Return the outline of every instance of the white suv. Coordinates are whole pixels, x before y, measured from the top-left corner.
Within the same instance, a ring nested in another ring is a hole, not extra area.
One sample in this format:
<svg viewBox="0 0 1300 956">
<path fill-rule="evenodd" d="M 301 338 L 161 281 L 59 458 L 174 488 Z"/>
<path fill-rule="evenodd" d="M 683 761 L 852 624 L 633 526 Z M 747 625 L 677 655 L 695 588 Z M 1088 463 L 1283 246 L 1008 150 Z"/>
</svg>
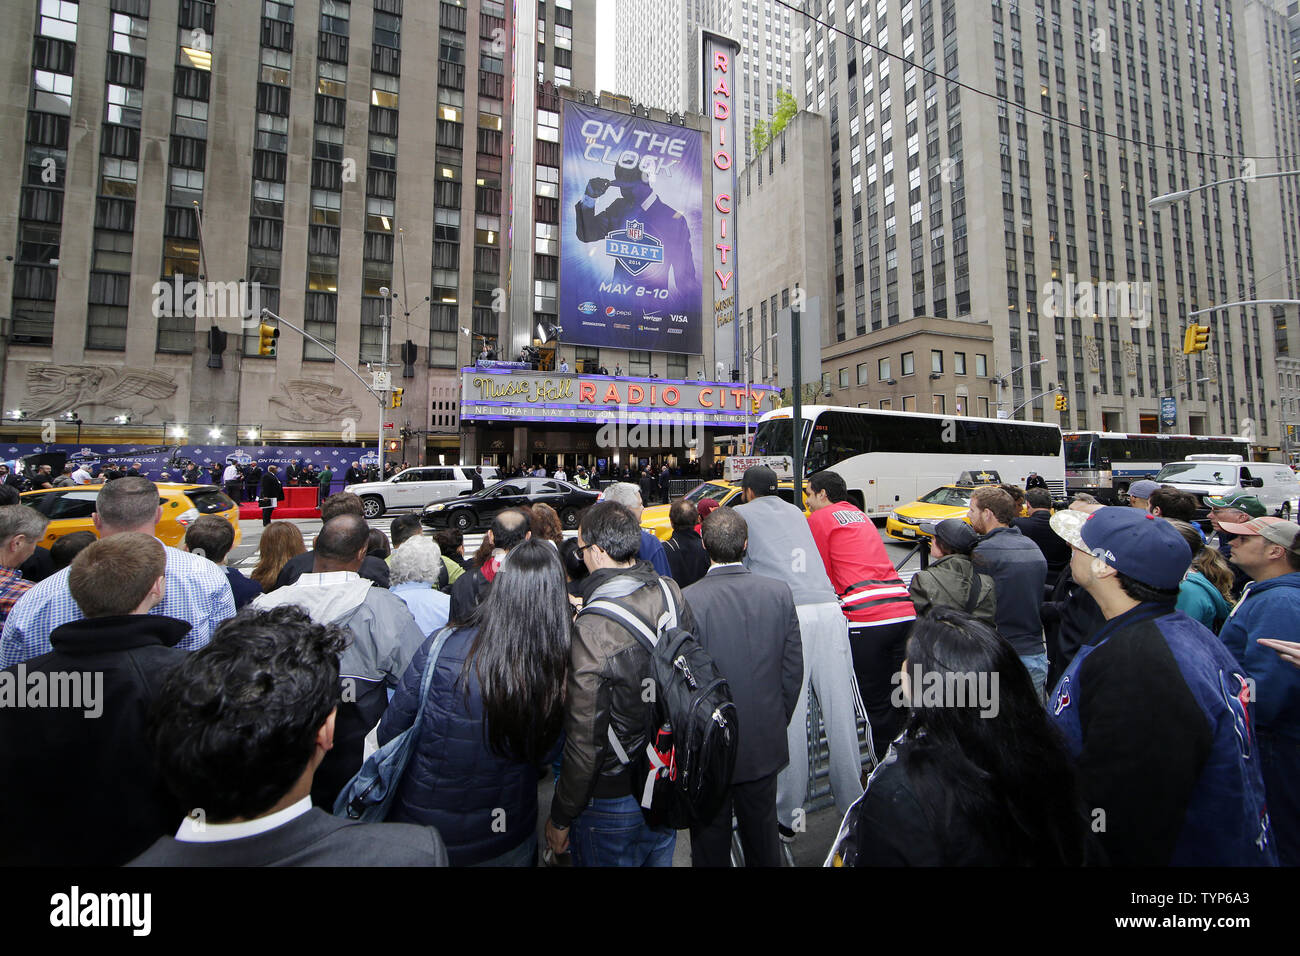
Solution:
<svg viewBox="0 0 1300 956">
<path fill-rule="evenodd" d="M 1297 502 L 1300 498 L 1300 482 L 1290 468 L 1283 464 L 1257 461 L 1245 462 L 1238 456 L 1195 455 L 1181 462 L 1166 463 L 1154 480 L 1193 493 L 1201 503 L 1206 496 L 1227 497 L 1242 493 L 1256 497 L 1269 513 L 1290 520 L 1296 515 Z"/>
<path fill-rule="evenodd" d="M 471 476 L 474 470 L 473 466 L 421 466 L 400 471 L 388 480 L 349 485 L 344 489 L 361 497 L 366 519 L 378 518 L 390 510 L 407 509 L 422 509 L 431 502 L 468 493 L 473 487 Z M 489 485 L 497 480 L 497 468 L 483 465 L 481 469 L 484 486 Z"/>
</svg>

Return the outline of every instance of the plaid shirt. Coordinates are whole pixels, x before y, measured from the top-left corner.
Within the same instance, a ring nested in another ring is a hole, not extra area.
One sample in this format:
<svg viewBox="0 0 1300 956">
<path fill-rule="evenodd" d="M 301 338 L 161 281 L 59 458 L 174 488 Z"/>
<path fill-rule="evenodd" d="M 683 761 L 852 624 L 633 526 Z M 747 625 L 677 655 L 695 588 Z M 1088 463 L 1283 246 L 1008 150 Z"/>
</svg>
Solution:
<svg viewBox="0 0 1300 956">
<path fill-rule="evenodd" d="M 176 646 L 184 650 L 194 650 L 206 646 L 216 625 L 237 613 L 232 592 L 223 569 L 205 558 L 165 546 L 165 597 L 149 612 L 184 620 L 193 628 Z M 0 636 L 0 670 L 52 651 L 49 634 L 58 627 L 85 617 L 72 596 L 68 583 L 69 569 L 65 568 L 28 589 L 11 608 Z"/>
<path fill-rule="evenodd" d="M 19 570 L 0 567 L 0 623 L 3 623 L 19 598 L 28 590 L 33 587 L 33 582 L 24 579 Z"/>
</svg>

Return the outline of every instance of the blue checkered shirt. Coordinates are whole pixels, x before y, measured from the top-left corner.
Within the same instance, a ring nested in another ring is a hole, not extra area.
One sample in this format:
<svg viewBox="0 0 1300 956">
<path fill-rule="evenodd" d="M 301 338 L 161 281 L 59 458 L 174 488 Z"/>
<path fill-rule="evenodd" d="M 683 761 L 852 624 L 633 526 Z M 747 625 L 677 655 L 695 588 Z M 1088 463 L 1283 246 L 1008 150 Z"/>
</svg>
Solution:
<svg viewBox="0 0 1300 956">
<path fill-rule="evenodd" d="M 231 589 L 223 569 L 205 558 L 165 546 L 165 597 L 151 612 L 191 623 L 192 629 L 176 646 L 185 650 L 195 650 L 207 644 L 215 627 L 222 621 L 235 615 L 236 609 Z M 60 625 L 83 619 L 84 615 L 72 596 L 68 583 L 69 569 L 65 568 L 30 588 L 15 604 L 5 621 L 0 641 L 0 670 L 52 651 L 49 634 Z"/>
</svg>

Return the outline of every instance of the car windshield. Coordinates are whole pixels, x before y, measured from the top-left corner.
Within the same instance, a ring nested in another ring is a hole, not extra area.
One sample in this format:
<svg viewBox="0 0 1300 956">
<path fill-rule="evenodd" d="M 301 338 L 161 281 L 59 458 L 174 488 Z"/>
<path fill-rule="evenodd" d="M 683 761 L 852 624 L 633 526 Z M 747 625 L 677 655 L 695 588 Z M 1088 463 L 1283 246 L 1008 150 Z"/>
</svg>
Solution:
<svg viewBox="0 0 1300 956">
<path fill-rule="evenodd" d="M 919 500 L 923 503 L 957 507 L 965 507 L 969 505 L 972 489 L 966 488 L 956 488 L 942 487 L 932 491 Z"/>
<path fill-rule="evenodd" d="M 706 498 L 711 498 L 720 502 L 729 490 L 728 486 L 710 482 L 706 482 L 693 489 L 685 495 L 683 500 L 696 503 Z"/>
<path fill-rule="evenodd" d="M 1237 465 L 1218 462 L 1178 462 L 1168 464 L 1162 468 L 1155 478 L 1156 483 L 1174 482 L 1187 484 L 1208 485 L 1235 485 L 1237 478 Z"/>
</svg>

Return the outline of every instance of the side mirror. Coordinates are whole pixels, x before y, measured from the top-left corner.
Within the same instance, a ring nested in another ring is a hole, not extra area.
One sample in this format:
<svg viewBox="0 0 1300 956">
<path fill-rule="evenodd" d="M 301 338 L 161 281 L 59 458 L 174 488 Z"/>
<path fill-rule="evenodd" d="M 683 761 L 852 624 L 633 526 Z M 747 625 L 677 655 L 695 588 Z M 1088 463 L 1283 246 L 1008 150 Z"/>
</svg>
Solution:
<svg viewBox="0 0 1300 956">
<path fill-rule="evenodd" d="M 1262 478 L 1258 477 L 1251 479 L 1249 483 L 1251 487 L 1258 488 L 1262 488 L 1264 483 Z"/>
</svg>

